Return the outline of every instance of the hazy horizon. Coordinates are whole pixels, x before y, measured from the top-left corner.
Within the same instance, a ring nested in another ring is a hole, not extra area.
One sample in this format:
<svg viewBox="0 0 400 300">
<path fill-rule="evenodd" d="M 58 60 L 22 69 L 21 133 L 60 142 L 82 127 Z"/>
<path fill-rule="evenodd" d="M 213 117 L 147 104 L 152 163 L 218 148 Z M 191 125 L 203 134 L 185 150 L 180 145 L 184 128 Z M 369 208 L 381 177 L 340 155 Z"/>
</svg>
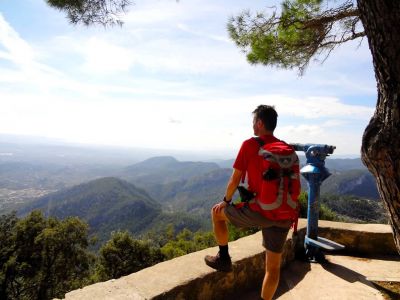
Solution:
<svg viewBox="0 0 400 300">
<path fill-rule="evenodd" d="M 16 159 L 16 154 L 22 154 L 24 149 L 27 151 L 32 147 L 40 154 L 40 150 L 48 147 L 52 148 L 52 154 L 54 157 L 48 157 L 49 160 L 57 156 L 61 159 L 61 152 L 67 158 L 86 157 L 90 160 L 95 160 L 100 157 L 103 161 L 105 156 L 114 159 L 109 163 L 120 160 L 119 164 L 123 164 L 128 162 L 135 163 L 154 157 L 165 156 L 171 156 L 180 161 L 216 161 L 233 160 L 236 156 L 238 149 L 232 149 L 231 153 L 199 151 L 193 151 L 174 149 L 150 148 L 113 146 L 107 145 L 101 145 L 70 143 L 60 140 L 55 139 L 31 136 L 11 135 L 0 134 L 0 157 L 0 161 L 8 156 L 12 156 Z M 18 149 L 19 153 L 11 153 L 6 150 L 1 148 L 3 144 L 8 144 L 12 146 L 19 145 Z M 356 158 L 360 158 L 360 155 L 344 155 L 335 153 L 328 158 L 334 159 L 337 158 L 347 158 L 351 159 Z M 45 160 L 49 152 L 43 152 L 43 160 Z M 304 153 L 298 152 L 299 155 L 304 155 Z M 61 151 L 57 153 L 57 148 Z M 98 157 L 93 156 L 97 153 Z"/>
</svg>

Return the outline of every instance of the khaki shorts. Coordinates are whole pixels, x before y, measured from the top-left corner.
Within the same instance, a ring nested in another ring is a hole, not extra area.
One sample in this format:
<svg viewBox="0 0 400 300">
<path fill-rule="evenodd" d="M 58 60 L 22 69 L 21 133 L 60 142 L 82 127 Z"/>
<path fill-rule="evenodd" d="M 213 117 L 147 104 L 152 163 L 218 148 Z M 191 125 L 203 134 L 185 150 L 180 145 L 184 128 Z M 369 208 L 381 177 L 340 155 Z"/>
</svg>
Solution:
<svg viewBox="0 0 400 300">
<path fill-rule="evenodd" d="M 242 228 L 249 228 L 256 227 L 261 228 L 263 236 L 263 245 L 267 250 L 278 253 L 281 253 L 289 230 L 291 226 L 291 221 L 274 221 L 266 218 L 257 212 L 252 210 L 247 206 L 238 209 L 231 205 L 227 205 L 224 210 L 225 214 L 231 224 L 232 223 L 235 227 Z"/>
</svg>

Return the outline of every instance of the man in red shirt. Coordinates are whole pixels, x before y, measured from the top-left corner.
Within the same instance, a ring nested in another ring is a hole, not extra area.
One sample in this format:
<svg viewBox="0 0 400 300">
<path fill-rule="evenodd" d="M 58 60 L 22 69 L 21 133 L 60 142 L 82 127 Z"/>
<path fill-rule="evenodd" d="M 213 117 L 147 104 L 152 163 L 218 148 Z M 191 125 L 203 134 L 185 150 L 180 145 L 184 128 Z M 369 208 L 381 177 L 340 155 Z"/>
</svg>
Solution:
<svg viewBox="0 0 400 300">
<path fill-rule="evenodd" d="M 214 206 L 211 212 L 215 237 L 219 247 L 219 253 L 215 256 L 206 256 L 205 261 L 207 265 L 220 271 L 230 272 L 232 269 L 231 259 L 228 251 L 228 235 L 227 222 L 231 223 L 235 226 L 240 228 L 257 227 L 262 228 L 263 240 L 263 245 L 266 249 L 266 271 L 262 287 L 261 295 L 262 299 L 271 299 L 275 292 L 279 281 L 280 273 L 280 267 L 282 252 L 286 237 L 291 225 L 291 221 L 273 221 L 266 218 L 259 213 L 254 205 L 250 206 L 246 205 L 240 208 L 234 207 L 231 203 L 232 198 L 241 180 L 247 175 L 248 187 L 249 191 L 259 194 L 262 182 L 262 158 L 258 153 L 260 145 L 253 137 L 243 142 L 233 166 L 233 172 L 227 186 L 225 195 L 222 201 Z M 253 112 L 254 117 L 253 122 L 254 135 L 262 139 L 265 144 L 278 141 L 273 135 L 277 122 L 277 113 L 273 106 L 263 105 L 259 105 Z"/>
</svg>

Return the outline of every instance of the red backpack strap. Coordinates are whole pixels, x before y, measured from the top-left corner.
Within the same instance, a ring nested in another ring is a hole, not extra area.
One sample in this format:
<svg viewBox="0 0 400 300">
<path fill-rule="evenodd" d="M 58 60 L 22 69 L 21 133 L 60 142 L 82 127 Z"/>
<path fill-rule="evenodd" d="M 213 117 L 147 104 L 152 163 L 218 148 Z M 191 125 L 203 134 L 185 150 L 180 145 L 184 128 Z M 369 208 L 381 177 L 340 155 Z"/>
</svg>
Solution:
<svg viewBox="0 0 400 300">
<path fill-rule="evenodd" d="M 261 149 L 265 144 L 265 142 L 259 137 L 253 137 L 254 140 L 257 141 L 257 142 L 259 145 Z M 246 178 L 247 173 L 245 171 L 242 175 L 241 182 L 244 183 Z"/>
</svg>

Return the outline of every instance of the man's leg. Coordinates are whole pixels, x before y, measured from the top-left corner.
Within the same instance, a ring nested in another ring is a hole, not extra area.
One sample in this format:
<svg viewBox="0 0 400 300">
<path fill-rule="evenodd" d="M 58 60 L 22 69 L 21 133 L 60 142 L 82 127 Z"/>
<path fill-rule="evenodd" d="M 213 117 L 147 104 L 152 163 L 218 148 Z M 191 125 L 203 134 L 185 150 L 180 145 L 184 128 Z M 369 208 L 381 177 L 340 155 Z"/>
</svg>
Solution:
<svg viewBox="0 0 400 300">
<path fill-rule="evenodd" d="M 214 231 L 214 234 L 219 247 L 219 253 L 215 256 L 208 255 L 204 258 L 207 265 L 217 270 L 222 271 L 229 272 L 232 268 L 231 259 L 228 252 L 228 235 L 227 222 L 228 220 L 224 212 L 225 205 L 220 203 L 214 206 L 211 212 Z"/>
<path fill-rule="evenodd" d="M 280 269 L 282 253 L 278 253 L 266 250 L 266 270 L 263 282 L 261 295 L 262 299 L 267 300 L 271 300 L 277 288 L 279 282 L 280 274 Z"/>
<path fill-rule="evenodd" d="M 214 233 L 216 240 L 218 245 L 222 246 L 228 244 L 228 234 L 227 222 L 228 220 L 224 212 L 224 209 L 218 209 L 217 206 L 218 204 L 212 208 L 211 212 L 213 225 Z"/>
</svg>

